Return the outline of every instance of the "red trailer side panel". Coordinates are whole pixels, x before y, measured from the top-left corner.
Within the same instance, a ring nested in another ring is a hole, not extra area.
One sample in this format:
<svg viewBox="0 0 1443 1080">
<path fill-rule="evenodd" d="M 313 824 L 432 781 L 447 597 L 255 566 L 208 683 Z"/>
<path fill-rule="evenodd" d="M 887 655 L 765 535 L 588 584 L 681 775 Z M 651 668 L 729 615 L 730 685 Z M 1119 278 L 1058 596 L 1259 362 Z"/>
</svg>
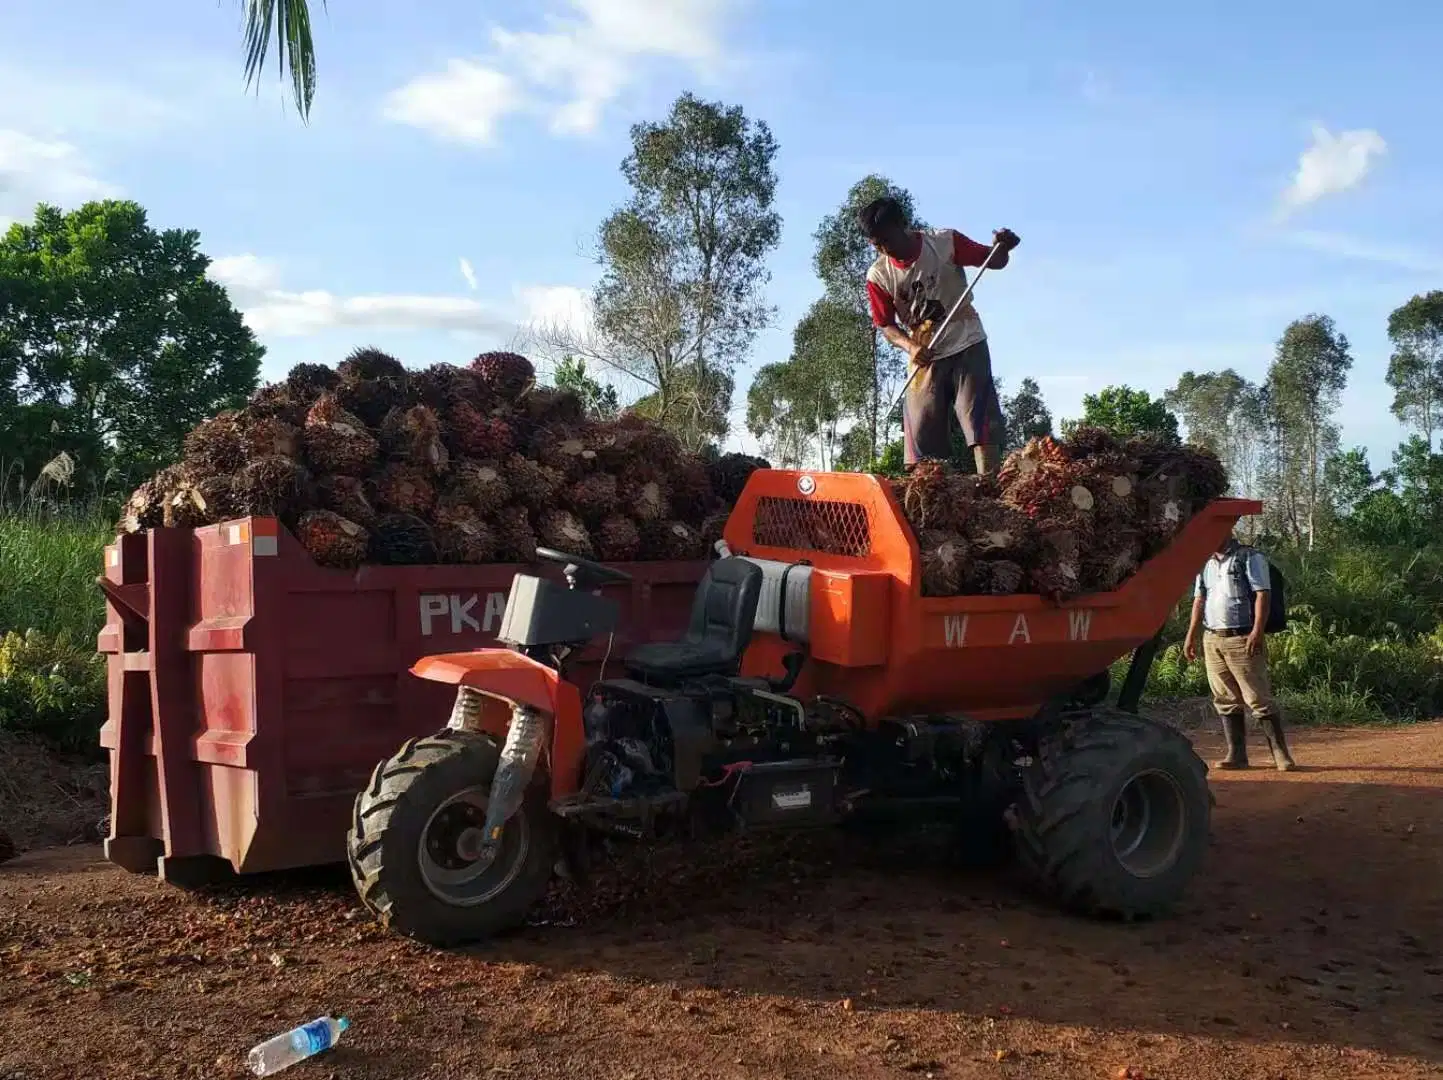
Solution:
<svg viewBox="0 0 1443 1080">
<path fill-rule="evenodd" d="M 453 691 L 408 674 L 421 656 L 492 645 L 516 566 L 364 567 L 354 572 L 322 569 L 274 519 L 250 518 L 192 530 L 160 529 L 121 538 L 106 550 L 107 623 L 97 644 L 109 656 L 110 712 L 100 737 L 111 758 L 112 828 L 106 855 L 131 870 L 149 870 L 195 856 L 220 857 L 243 873 L 341 861 L 353 798 L 377 764 L 406 740 L 444 726 Z M 610 651 L 613 671 L 631 645 L 678 636 L 685 626 L 703 563 L 644 563 L 625 566 L 635 582 L 606 590 L 622 605 L 622 624 Z M 576 665 L 582 687 L 598 675 L 607 650 L 603 642 Z"/>
</svg>

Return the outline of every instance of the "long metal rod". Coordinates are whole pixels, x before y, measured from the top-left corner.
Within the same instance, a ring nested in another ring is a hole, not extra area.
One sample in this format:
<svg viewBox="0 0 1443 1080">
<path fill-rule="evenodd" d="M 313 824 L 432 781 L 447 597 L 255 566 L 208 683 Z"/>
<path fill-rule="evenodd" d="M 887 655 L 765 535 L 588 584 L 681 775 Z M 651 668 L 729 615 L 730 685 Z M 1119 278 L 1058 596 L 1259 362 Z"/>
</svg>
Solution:
<svg viewBox="0 0 1443 1080">
<path fill-rule="evenodd" d="M 1001 248 L 1001 242 L 996 242 L 993 246 L 962 294 L 947 313 L 942 322 L 932 334 L 929 341 L 937 341 L 950 323 L 955 315 L 970 297 L 977 283 L 988 268 L 996 254 Z M 887 413 L 889 417 L 904 397 L 911 382 L 922 369 L 924 365 L 919 363 L 915 365 Z"/>
</svg>

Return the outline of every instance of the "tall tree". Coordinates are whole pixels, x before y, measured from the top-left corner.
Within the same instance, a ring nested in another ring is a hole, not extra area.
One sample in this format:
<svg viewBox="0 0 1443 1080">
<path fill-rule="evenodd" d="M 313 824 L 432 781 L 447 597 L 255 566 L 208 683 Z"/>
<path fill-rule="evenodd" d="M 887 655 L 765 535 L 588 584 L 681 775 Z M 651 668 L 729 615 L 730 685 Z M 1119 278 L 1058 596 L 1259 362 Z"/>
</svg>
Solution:
<svg viewBox="0 0 1443 1080">
<path fill-rule="evenodd" d="M 877 253 L 856 225 L 856 212 L 879 196 L 895 197 L 915 222 L 915 208 L 911 194 L 881 175 L 871 174 L 854 184 L 839 208 L 822 219 L 813 235 L 816 246 L 813 265 L 824 286 L 826 300 L 855 310 L 867 333 L 858 339 L 854 351 L 838 357 L 839 369 L 850 388 L 860 384 L 865 390 L 860 400 L 849 398 L 848 407 L 866 427 L 870 448 L 868 460 L 877 458 L 881 445 L 889 436 L 887 411 L 906 369 L 901 354 L 872 327 L 864 278 Z"/>
<path fill-rule="evenodd" d="M 1147 392 L 1123 385 L 1106 387 L 1098 393 L 1084 395 L 1083 402 L 1084 413 L 1080 421 L 1064 421 L 1064 434 L 1081 425 L 1101 427 L 1122 436 L 1154 434 L 1173 444 L 1179 441 L 1178 419 L 1168 408 L 1162 399 L 1153 399 Z"/>
<path fill-rule="evenodd" d="M 780 216 L 774 211 L 776 142 L 765 122 L 749 120 L 741 107 L 703 101 L 688 93 L 677 98 L 664 122 L 636 124 L 631 131 L 632 149 L 621 166 L 633 196 L 600 225 L 598 260 L 603 272 L 591 298 L 596 332 L 586 339 L 567 328 L 543 330 L 543 339 L 555 350 L 597 360 L 648 388 L 656 416 L 694 448 L 708 441 L 716 416 L 726 417 L 729 401 L 720 404 L 714 395 L 731 388 L 733 372 L 773 313 L 762 297 L 768 277 L 764 260 L 780 240 Z"/>
<path fill-rule="evenodd" d="M 205 276 L 210 261 L 199 249 L 198 232 L 178 229 L 157 231 L 148 224 L 144 209 L 132 201 L 91 202 L 69 213 L 41 204 L 31 224 L 15 224 L 0 241 L 0 377 L 0 409 L 11 412 L 0 427 L 0 458 L 17 461 L 31 474 L 62 449 L 74 459 L 84 476 L 97 479 L 116 469 L 124 476 L 148 471 L 177 457 L 184 435 L 199 421 L 241 401 L 255 388 L 263 350 L 231 303 L 224 288 Z"/>
<path fill-rule="evenodd" d="M 1268 377 L 1271 405 L 1280 442 L 1277 448 L 1280 479 L 1289 490 L 1295 508 L 1301 498 L 1302 519 L 1310 546 L 1315 543 L 1325 460 L 1338 448 L 1338 428 L 1333 418 L 1352 363 L 1349 342 L 1327 315 L 1311 314 L 1290 324 L 1279 339 Z"/>
<path fill-rule="evenodd" d="M 1443 424 L 1443 291 L 1435 290 L 1425 294 L 1416 295 L 1391 313 L 1388 320 L 1387 331 L 1394 348 L 1387 371 L 1387 382 L 1395 393 L 1392 408 L 1394 415 L 1415 429 L 1431 449 L 1434 445 L 1434 434 Z"/>
<path fill-rule="evenodd" d="M 1324 463 L 1323 475 L 1329 503 L 1328 509 L 1340 517 L 1347 517 L 1374 490 L 1376 483 L 1365 448 L 1355 447 L 1345 452 L 1333 452 Z"/>
<path fill-rule="evenodd" d="M 1164 395 L 1164 403 L 1180 416 L 1190 441 L 1212 449 L 1226 464 L 1235 492 L 1252 493 L 1256 490 L 1257 472 L 1266 436 L 1259 388 L 1230 368 L 1219 372 L 1184 372 L 1175 386 Z"/>
<path fill-rule="evenodd" d="M 1032 438 L 1053 434 L 1053 418 L 1042 397 L 1039 384 L 1032 377 L 1024 377 L 1021 381 L 1017 393 L 1011 396 L 1003 395 L 1002 402 L 1005 424 L 1006 449 L 1011 450 L 1019 448 Z"/>
</svg>

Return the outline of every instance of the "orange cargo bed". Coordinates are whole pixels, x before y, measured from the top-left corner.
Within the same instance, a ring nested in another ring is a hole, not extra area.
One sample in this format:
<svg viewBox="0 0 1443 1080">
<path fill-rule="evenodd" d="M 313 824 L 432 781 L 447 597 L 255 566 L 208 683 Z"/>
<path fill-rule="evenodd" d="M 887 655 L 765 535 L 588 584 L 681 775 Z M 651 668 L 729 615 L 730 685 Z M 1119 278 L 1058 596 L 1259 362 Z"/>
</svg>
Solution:
<svg viewBox="0 0 1443 1080">
<path fill-rule="evenodd" d="M 1259 501 L 1223 498 L 1207 505 L 1183 527 L 1169 546 L 1149 559 L 1118 591 L 1079 596 L 1059 605 L 1035 595 L 923 597 L 918 544 L 889 482 L 866 474 L 769 470 L 753 474 L 728 523 L 724 537 L 735 553 L 784 562 L 808 561 L 812 566 L 809 663 L 794 691 L 803 696 L 822 694 L 841 698 L 870 716 L 964 713 L 983 720 L 1028 716 L 1051 698 L 1108 669 L 1112 662 L 1155 636 L 1208 557 L 1241 518 L 1261 511 Z M 777 674 L 782 656 L 797 647 L 773 635 L 759 635 L 746 657 L 748 674 Z"/>
</svg>

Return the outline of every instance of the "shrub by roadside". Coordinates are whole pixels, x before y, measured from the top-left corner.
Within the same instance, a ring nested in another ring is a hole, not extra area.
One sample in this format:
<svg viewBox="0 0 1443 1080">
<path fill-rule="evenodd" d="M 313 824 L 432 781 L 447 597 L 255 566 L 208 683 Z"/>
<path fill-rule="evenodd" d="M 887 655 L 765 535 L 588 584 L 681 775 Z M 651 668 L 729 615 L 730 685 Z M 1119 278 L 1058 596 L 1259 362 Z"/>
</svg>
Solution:
<svg viewBox="0 0 1443 1080">
<path fill-rule="evenodd" d="M 94 653 L 94 644 L 76 645 L 65 632 L 54 636 L 33 628 L 23 634 L 12 631 L 0 638 L 0 731 L 29 736 L 65 752 L 98 755 L 97 735 L 105 718 L 107 693 L 104 661 Z"/>
</svg>

